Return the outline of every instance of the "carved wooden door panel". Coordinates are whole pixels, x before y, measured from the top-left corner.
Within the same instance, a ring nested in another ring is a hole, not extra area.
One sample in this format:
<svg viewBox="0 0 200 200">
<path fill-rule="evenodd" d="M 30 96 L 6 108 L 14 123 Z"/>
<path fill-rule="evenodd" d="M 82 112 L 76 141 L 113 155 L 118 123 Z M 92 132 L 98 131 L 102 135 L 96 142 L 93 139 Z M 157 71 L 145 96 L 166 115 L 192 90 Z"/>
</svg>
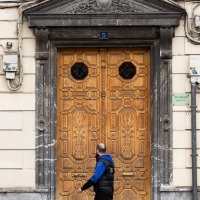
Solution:
<svg viewBox="0 0 200 200">
<path fill-rule="evenodd" d="M 150 200 L 150 194 L 150 128 L 149 122 L 150 118 L 149 107 L 150 90 L 149 85 L 149 51 L 145 49 L 138 50 L 134 49 L 69 49 L 59 51 L 58 58 L 58 119 L 57 142 L 57 199 L 62 200 L 92 200 L 95 196 L 92 188 L 80 194 L 75 193 L 76 188 L 82 186 L 91 176 L 94 170 L 95 164 L 95 151 L 96 145 L 100 142 L 105 142 L 109 153 L 111 153 L 115 162 L 116 171 L 115 176 L 115 200 Z"/>
<path fill-rule="evenodd" d="M 108 128 L 106 138 L 106 142 L 109 151 L 114 157 L 116 171 L 115 178 L 115 199 L 120 200 L 150 200 L 150 126 L 150 114 L 149 116 L 150 104 L 149 70 L 150 66 L 149 61 L 150 60 L 149 51 L 145 50 L 135 50 L 131 49 L 113 50 L 112 49 L 108 51 L 108 61 L 107 90 L 108 96 L 107 94 L 108 118 Z"/>
</svg>

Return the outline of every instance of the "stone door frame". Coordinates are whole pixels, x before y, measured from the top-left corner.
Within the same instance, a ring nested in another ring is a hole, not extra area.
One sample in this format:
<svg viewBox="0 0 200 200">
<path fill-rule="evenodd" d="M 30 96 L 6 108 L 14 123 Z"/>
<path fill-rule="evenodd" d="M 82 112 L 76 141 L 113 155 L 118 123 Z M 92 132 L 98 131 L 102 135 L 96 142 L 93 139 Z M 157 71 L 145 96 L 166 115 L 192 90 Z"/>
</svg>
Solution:
<svg viewBox="0 0 200 200">
<path fill-rule="evenodd" d="M 167 13 L 167 19 L 161 19 L 159 15 L 146 15 L 144 12 L 143 17 L 131 16 L 134 22 L 130 25 L 127 25 L 126 13 L 121 18 L 121 25 L 110 25 L 109 16 L 103 16 L 103 26 L 97 26 L 93 20 L 94 15 L 86 16 L 88 23 L 92 21 L 94 24 L 90 24 L 86 23 L 83 27 L 79 27 L 80 21 L 84 15 L 81 14 L 76 20 L 71 15 L 72 21 L 68 25 L 62 15 L 59 15 L 57 22 L 49 20 L 51 16 L 47 14 L 40 16 L 34 13 L 36 9 L 25 12 L 29 19 L 30 28 L 33 28 L 36 38 L 36 189 L 40 190 L 45 189 L 47 192 L 49 200 L 55 199 L 56 191 L 56 136 L 57 126 L 56 122 L 57 116 L 57 51 L 62 48 L 95 47 L 95 48 L 124 47 L 149 48 L 151 56 L 151 68 L 150 72 L 151 86 L 151 106 L 150 110 L 151 116 L 151 200 L 161 199 L 161 192 L 159 188 L 162 185 L 170 185 L 173 179 L 172 152 L 172 81 L 171 76 L 172 72 L 171 68 L 172 58 L 172 39 L 174 35 L 174 28 L 179 25 L 179 21 L 183 10 L 178 8 L 176 16 L 174 13 Z M 100 41 L 99 36 L 100 31 L 106 31 L 109 35 L 109 39 Z M 150 22 L 148 18 L 153 19 Z"/>
<path fill-rule="evenodd" d="M 130 44 L 124 44 L 123 40 L 117 40 L 101 44 L 100 40 L 97 44 L 82 44 L 83 40 L 73 41 L 69 44 L 65 41 L 52 38 L 49 39 L 49 29 L 35 29 L 35 33 L 37 38 L 37 48 L 39 48 L 36 53 L 36 61 L 37 65 L 36 72 L 36 136 L 36 185 L 37 189 L 49 189 L 50 200 L 55 198 L 56 174 L 56 132 L 57 128 L 56 124 L 57 112 L 57 92 L 56 88 L 57 84 L 57 74 L 56 70 L 57 66 L 57 52 L 59 48 L 80 47 L 139 47 L 146 47 L 150 48 L 151 56 L 151 122 L 151 186 L 152 199 L 159 199 L 159 195 L 158 187 L 162 184 L 169 185 L 172 180 L 172 102 L 171 97 L 172 93 L 171 66 L 171 60 L 172 56 L 171 51 L 171 45 L 173 33 L 173 27 L 159 28 L 160 38 L 155 38 L 150 41 L 137 41 L 137 45 L 134 41 L 126 41 Z M 45 44 L 48 44 L 48 51 L 41 51 L 43 42 L 41 42 L 46 40 Z M 53 33 L 59 38 L 61 34 L 60 30 Z M 90 35 L 93 36 L 93 30 Z M 162 168 L 162 171 L 158 170 Z"/>
</svg>

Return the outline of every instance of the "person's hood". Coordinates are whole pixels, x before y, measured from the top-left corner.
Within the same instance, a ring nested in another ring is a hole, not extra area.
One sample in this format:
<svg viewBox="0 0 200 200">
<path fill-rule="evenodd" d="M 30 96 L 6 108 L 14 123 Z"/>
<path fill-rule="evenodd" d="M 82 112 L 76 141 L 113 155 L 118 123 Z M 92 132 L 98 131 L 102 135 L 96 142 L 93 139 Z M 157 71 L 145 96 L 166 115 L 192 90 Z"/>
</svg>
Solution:
<svg viewBox="0 0 200 200">
<path fill-rule="evenodd" d="M 109 154 L 105 154 L 100 156 L 99 156 L 98 160 L 102 158 L 105 159 L 106 159 L 111 162 L 114 163 L 113 159 L 112 158 Z"/>
</svg>

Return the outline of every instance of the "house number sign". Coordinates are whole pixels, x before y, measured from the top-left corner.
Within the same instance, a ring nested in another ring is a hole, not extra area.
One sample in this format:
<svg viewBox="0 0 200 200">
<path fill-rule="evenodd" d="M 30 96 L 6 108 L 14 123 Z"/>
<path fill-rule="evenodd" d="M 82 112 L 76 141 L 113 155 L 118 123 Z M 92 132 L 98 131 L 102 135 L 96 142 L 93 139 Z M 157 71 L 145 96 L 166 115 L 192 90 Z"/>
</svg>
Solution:
<svg viewBox="0 0 200 200">
<path fill-rule="evenodd" d="M 108 32 L 104 31 L 100 31 L 102 32 L 99 32 L 99 39 L 109 39 L 109 35 Z"/>
</svg>

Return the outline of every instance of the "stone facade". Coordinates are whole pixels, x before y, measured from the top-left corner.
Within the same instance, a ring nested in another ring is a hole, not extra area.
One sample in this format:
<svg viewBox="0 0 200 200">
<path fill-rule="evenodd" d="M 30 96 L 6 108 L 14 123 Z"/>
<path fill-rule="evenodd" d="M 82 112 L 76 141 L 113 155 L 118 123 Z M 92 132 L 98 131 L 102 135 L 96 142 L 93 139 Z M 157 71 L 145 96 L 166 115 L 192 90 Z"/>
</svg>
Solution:
<svg viewBox="0 0 200 200">
<path fill-rule="evenodd" d="M 56 76 L 55 67 L 56 48 L 61 47 L 95 45 L 91 43 L 83 43 L 77 36 L 78 44 L 71 42 L 76 36 L 81 34 L 87 39 L 98 37 L 99 27 L 96 30 L 85 27 L 92 26 L 96 23 L 101 23 L 100 19 L 94 19 L 92 24 L 88 24 L 90 20 L 81 22 L 86 26 L 82 29 L 78 28 L 79 24 L 77 19 L 69 24 L 66 23 L 62 26 L 69 26 L 74 25 L 75 29 L 53 28 L 52 26 L 56 26 L 55 21 L 47 19 L 47 21 L 43 20 L 34 16 L 37 9 L 26 12 L 28 18 L 24 15 L 23 20 L 22 39 L 23 55 L 24 77 L 23 83 L 18 91 L 12 91 L 8 88 L 4 72 L 2 66 L 3 55 L 15 53 L 18 48 L 17 23 L 18 17 L 18 3 L 0 3 L 4 9 L 0 9 L 0 23 L 1 27 L 0 36 L 0 125 L 0 199 L 6 200 L 29 199 L 55 199 L 55 144 L 56 98 L 56 81 L 48 77 Z M 167 18 L 162 21 L 156 21 L 156 28 L 151 22 L 145 21 L 144 25 L 148 23 L 153 27 L 140 32 L 144 40 L 138 41 L 137 46 L 145 45 L 152 48 L 152 52 L 153 66 L 158 66 L 153 73 L 152 92 L 153 103 L 159 108 L 159 112 L 152 110 L 152 123 L 156 122 L 152 129 L 153 133 L 152 142 L 152 200 L 167 200 L 175 199 L 188 200 L 192 199 L 191 186 L 192 186 L 191 157 L 191 110 L 190 105 L 186 106 L 172 106 L 172 94 L 191 94 L 190 77 L 188 79 L 189 55 L 200 55 L 200 49 L 199 44 L 192 42 L 187 37 L 184 29 L 185 16 L 183 14 L 179 24 L 178 16 L 170 20 L 171 25 L 167 25 Z M 172 6 L 177 6 L 176 3 L 186 10 L 191 18 L 193 9 L 198 3 L 179 1 L 172 4 L 171 1 L 162 1 Z M 125 45 L 136 45 L 131 38 L 137 38 L 136 30 L 141 30 L 135 27 L 139 22 L 132 20 L 132 27 L 126 37 Z M 200 142 L 199 123 L 200 117 L 199 113 L 200 109 L 200 90 L 197 88 L 197 151 L 200 155 Z M 113 40 L 118 40 L 123 37 L 125 29 L 120 29 L 122 35 L 118 34 L 111 27 L 109 30 Z M 131 21 L 126 19 L 120 19 L 120 26 L 126 25 Z M 141 11 L 139 7 L 135 7 L 126 11 L 128 12 Z M 81 10 L 78 6 L 76 11 L 83 14 L 88 14 L 86 10 Z M 12 49 L 6 49 L 6 42 L 12 42 Z M 67 11 L 72 14 L 76 12 L 69 7 Z M 157 176 L 160 166 L 163 170 L 158 178 Z M 49 14 L 45 9 L 39 6 L 43 13 Z M 200 174 L 200 163 L 198 158 L 197 167 Z M 161 72 L 166 75 L 164 79 L 160 78 Z M 123 8 L 116 6 L 111 9 L 118 10 Z M 41 152 L 48 146 L 46 154 Z M 101 43 L 97 40 L 96 45 L 101 47 Z M 195 14 L 200 14 L 200 10 L 196 9 Z M 165 102 L 170 106 L 162 107 Z M 117 26 L 114 20 L 107 23 L 113 23 Z M 152 36 L 146 40 L 147 34 Z M 160 88 L 155 84 L 159 84 L 163 87 Z M 200 179 L 198 179 L 198 187 L 200 184 Z M 76 35 L 73 31 L 80 32 Z M 123 45 L 118 41 L 117 45 Z M 110 47 L 116 44 L 110 43 Z M 51 115 L 48 113 L 51 107 Z M 62 38 L 60 42 L 56 39 Z M 165 27 L 161 26 L 165 22 Z M 199 38 L 195 34 L 194 38 Z M 158 132 L 162 132 L 159 137 Z M 177 11 L 181 13 L 181 9 Z M 160 139 L 160 143 L 156 141 Z"/>
<path fill-rule="evenodd" d="M 192 145 L 191 136 L 191 121 L 190 106 L 173 106 L 173 153 L 173 185 L 182 187 L 187 186 L 192 186 L 191 171 L 191 143 Z M 184 27 L 185 17 L 180 22 L 180 27 L 176 28 L 175 35 L 173 42 L 173 53 L 172 66 L 173 94 L 190 94 L 191 90 L 190 81 L 187 77 L 189 64 L 189 55 L 199 55 L 200 48 L 198 44 L 194 44 L 187 38 L 185 32 Z M 192 16 L 192 10 L 197 4 L 190 2 L 180 2 L 180 4 L 187 12 L 190 19 Z M 198 121 L 200 120 L 199 111 L 199 101 L 200 97 L 198 88 L 197 93 L 197 141 L 199 140 L 199 128 Z M 197 164 L 198 170 L 198 174 L 200 173 L 199 168 L 200 167 L 199 158 Z M 197 152 L 199 152 L 200 144 L 199 142 L 197 142 L 197 147 L 198 148 Z M 200 10 L 196 10 L 197 16 Z M 200 181 L 198 178 L 198 185 L 200 185 Z M 182 87 L 179 86 L 182 85 Z"/>
<path fill-rule="evenodd" d="M 0 72 L 0 96 L 1 100 L 0 107 L 0 133 L 1 137 L 0 144 L 0 166 L 1 170 L 0 175 L 1 179 L 0 188 L 35 188 L 35 121 L 35 49 L 35 37 L 32 30 L 28 29 L 27 22 L 24 18 L 24 23 L 22 35 L 23 47 L 24 81 L 22 86 L 18 91 L 14 92 L 9 90 L 5 77 L 5 74 L 2 68 L 2 63 L 3 55 L 8 54 L 15 54 L 18 48 L 17 29 L 16 30 L 18 15 L 18 9 L 14 7 L 15 8 L 10 8 L 0 9 L 0 22 L 2 29 L 0 36 L 1 67 Z M 6 49 L 6 42 L 12 42 L 12 49 Z"/>
</svg>

